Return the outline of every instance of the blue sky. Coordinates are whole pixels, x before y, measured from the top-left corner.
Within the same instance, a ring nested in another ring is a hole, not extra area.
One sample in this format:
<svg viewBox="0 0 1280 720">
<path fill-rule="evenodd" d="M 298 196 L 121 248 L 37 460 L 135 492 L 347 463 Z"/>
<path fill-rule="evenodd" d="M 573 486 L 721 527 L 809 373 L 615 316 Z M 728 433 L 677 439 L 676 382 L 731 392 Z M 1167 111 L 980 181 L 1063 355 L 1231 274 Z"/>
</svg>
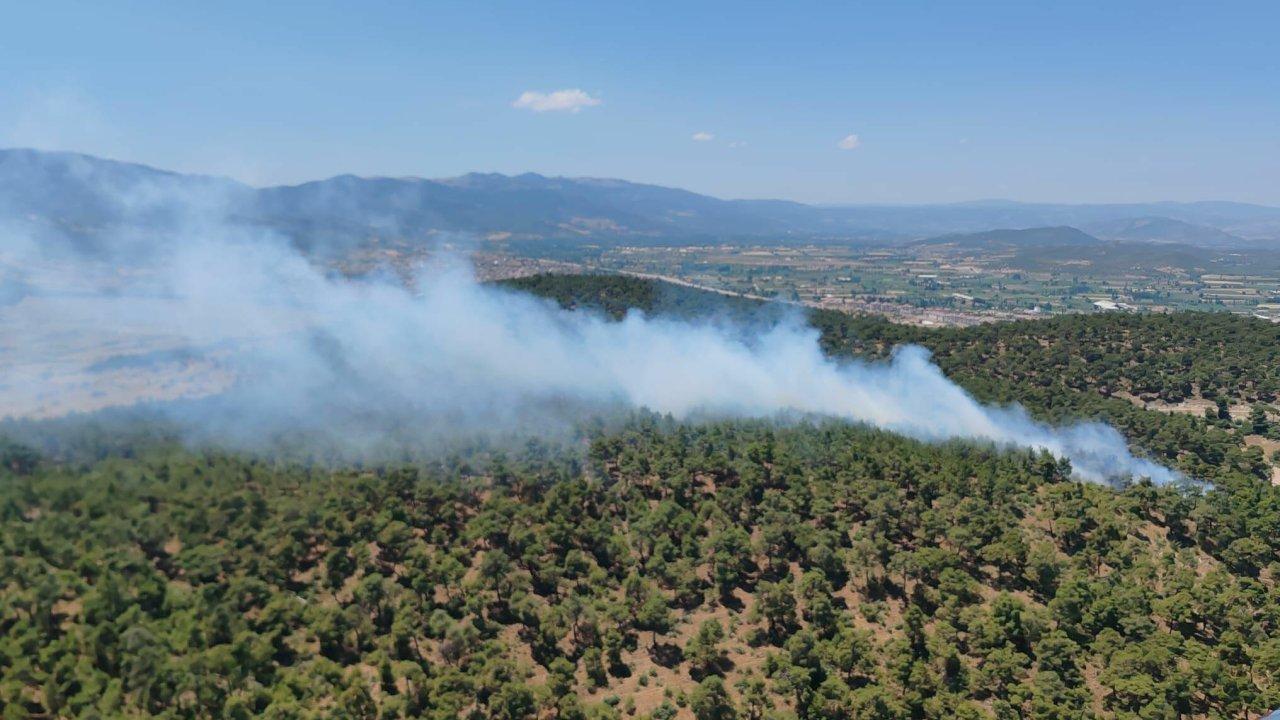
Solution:
<svg viewBox="0 0 1280 720">
<path fill-rule="evenodd" d="M 1280 204 L 1280 2 L 1023 2 L 994 3 L 521 2 L 285 3 L 9 3 L 0 30 L 0 145 L 72 149 L 176 169 L 229 175 L 256 184 L 303 181 L 340 173 L 447 176 L 473 171 L 607 176 L 683 187 L 724 197 L 778 197 L 814 202 L 918 202 L 1000 198 L 1063 202 L 1220 199 Z M 521 94 L 567 91 L 559 103 Z"/>
</svg>

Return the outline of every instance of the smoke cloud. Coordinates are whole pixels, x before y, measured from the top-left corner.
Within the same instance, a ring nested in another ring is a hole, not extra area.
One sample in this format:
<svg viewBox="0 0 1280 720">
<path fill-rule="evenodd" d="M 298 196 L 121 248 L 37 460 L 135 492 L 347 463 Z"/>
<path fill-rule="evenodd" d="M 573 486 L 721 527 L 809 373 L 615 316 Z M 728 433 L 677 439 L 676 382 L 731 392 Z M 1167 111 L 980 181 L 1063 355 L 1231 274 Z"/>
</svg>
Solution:
<svg viewBox="0 0 1280 720">
<path fill-rule="evenodd" d="M 634 314 L 616 322 L 591 313 L 564 311 L 549 302 L 476 282 L 463 262 L 437 259 L 407 284 L 389 277 L 350 279 L 325 271 L 271 232 L 230 222 L 223 202 L 203 185 L 198 193 L 150 186 L 114 200 L 123 215 L 155 218 L 156 199 L 162 197 L 164 222 L 139 229 L 126 221 L 87 242 L 51 226 L 10 218 L 0 232 L 0 414 L 40 417 L 150 401 L 200 440 L 244 447 L 290 432 L 303 432 L 339 447 L 368 447 L 399 437 L 500 428 L 536 432 L 602 408 L 627 406 L 687 417 L 770 417 L 808 413 L 864 423 L 928 441 L 965 440 L 1043 450 L 1070 461 L 1078 476 L 1095 482 L 1142 475 L 1162 484 L 1179 478 L 1174 471 L 1133 455 L 1116 429 L 1094 422 L 1056 428 L 1034 421 L 1021 408 L 984 406 L 944 376 L 921 347 L 903 347 L 884 363 L 836 362 L 820 352 L 816 332 L 794 316 L 758 332 L 723 323 L 677 321 Z"/>
</svg>

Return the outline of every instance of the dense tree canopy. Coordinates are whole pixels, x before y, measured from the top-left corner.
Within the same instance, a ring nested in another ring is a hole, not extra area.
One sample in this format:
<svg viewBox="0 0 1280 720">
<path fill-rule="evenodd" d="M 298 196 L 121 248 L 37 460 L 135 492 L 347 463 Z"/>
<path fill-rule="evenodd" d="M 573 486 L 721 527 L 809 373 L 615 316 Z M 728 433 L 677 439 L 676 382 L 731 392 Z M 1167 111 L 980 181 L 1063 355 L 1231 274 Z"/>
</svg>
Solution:
<svg viewBox="0 0 1280 720">
<path fill-rule="evenodd" d="M 513 454 L 480 450 L 427 465 L 359 471 L 326 470 L 166 448 L 77 468 L 49 462 L 5 478 L 0 491 L 5 585 L 0 613 L 0 699 L 8 716 L 524 717 L 547 716 L 847 717 L 851 713 L 898 718 L 962 716 L 1238 717 L 1280 702 L 1280 489 L 1233 471 L 1202 496 L 1142 484 L 1121 490 L 1070 481 L 1063 463 L 1032 453 L 1003 453 L 961 445 L 931 446 L 844 424 L 776 428 L 762 421 L 689 426 L 640 415 L 622 429 L 592 436 L 587 453 L 533 443 Z"/>
<path fill-rule="evenodd" d="M 589 423 L 566 444 L 478 442 L 435 457 L 353 468 L 179 447 L 159 433 L 92 434 L 39 449 L 0 441 L 0 693 L 3 717 L 338 718 L 1105 718 L 1246 718 L 1280 704 L 1280 490 L 1266 480 L 1267 465 L 1239 442 L 1270 419 L 1272 365 L 1256 370 L 1267 350 L 1235 339 L 1258 328 L 1229 317 L 1203 316 L 1200 334 L 1161 316 L 1103 316 L 965 330 L 925 331 L 821 314 L 813 317 L 831 353 L 881 354 L 899 340 L 926 343 L 946 370 L 982 397 L 1021 400 L 1042 417 L 1087 413 L 1113 417 L 1140 446 L 1194 469 L 1214 484 L 1190 491 L 1139 484 L 1116 488 L 1076 482 L 1068 464 L 1034 452 L 1007 452 L 960 443 L 932 445 L 845 423 L 778 425 L 763 421 L 683 424 L 641 412 L 619 423 Z M 1214 374 L 1213 393 L 1262 406 L 1262 417 L 1231 419 L 1154 412 L 1116 394 L 1149 395 L 1141 370 L 1105 358 L 1130 351 L 1112 342 L 1129 342 L 1158 367 L 1176 353 L 1190 353 L 1184 372 Z M 576 293 L 583 307 L 618 278 L 573 282 L 545 277 L 524 282 Z M 661 313 L 665 301 L 622 280 L 616 298 Z M 1078 382 L 1062 370 L 1096 349 L 1104 359 Z M 685 313 L 708 299 L 687 294 Z"/>
</svg>

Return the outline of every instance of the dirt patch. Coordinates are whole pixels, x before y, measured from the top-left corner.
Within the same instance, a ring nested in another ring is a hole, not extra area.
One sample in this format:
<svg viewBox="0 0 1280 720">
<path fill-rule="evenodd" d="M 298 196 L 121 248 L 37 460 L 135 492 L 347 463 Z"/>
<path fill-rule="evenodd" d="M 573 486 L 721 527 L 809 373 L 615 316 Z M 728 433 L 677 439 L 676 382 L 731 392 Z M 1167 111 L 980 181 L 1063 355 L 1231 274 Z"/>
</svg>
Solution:
<svg viewBox="0 0 1280 720">
<path fill-rule="evenodd" d="M 1280 450 L 1280 441 L 1274 440 L 1258 435 L 1247 435 L 1244 440 L 1245 445 L 1248 447 L 1256 446 L 1261 448 L 1265 457 L 1270 459 L 1273 453 Z"/>
<path fill-rule="evenodd" d="M 1204 398 L 1192 398 L 1176 403 L 1170 403 L 1160 400 L 1145 400 L 1140 397 L 1124 392 L 1117 392 L 1112 396 L 1127 400 L 1135 405 L 1144 409 L 1173 414 L 1174 413 L 1187 414 L 1203 418 L 1206 410 L 1212 410 L 1216 413 L 1217 403 Z M 1251 406 L 1247 404 L 1237 404 L 1228 407 L 1230 416 L 1234 420 L 1242 420 L 1247 419 L 1251 411 Z"/>
<path fill-rule="evenodd" d="M 1273 440 L 1257 435 L 1247 435 L 1244 440 L 1246 447 L 1259 447 L 1262 451 L 1264 456 L 1272 465 L 1271 481 L 1273 485 L 1280 486 L 1280 464 L 1272 461 L 1273 454 L 1280 451 L 1280 441 Z"/>
<path fill-rule="evenodd" d="M 57 600 L 52 607 L 53 615 L 63 618 L 59 625 L 64 631 L 69 630 L 74 621 L 80 617 L 82 610 L 82 600 L 79 598 Z"/>
<path fill-rule="evenodd" d="M 183 544 L 180 538 L 175 535 L 165 542 L 161 549 L 169 556 L 172 557 L 177 555 L 183 548 Z"/>
<path fill-rule="evenodd" d="M 511 657 L 526 675 L 526 680 L 535 685 L 545 685 L 548 680 L 549 674 L 546 668 L 535 660 L 532 654 L 530 646 L 522 641 L 519 637 L 520 626 L 514 624 L 506 626 L 500 631 L 499 636 Z"/>
</svg>

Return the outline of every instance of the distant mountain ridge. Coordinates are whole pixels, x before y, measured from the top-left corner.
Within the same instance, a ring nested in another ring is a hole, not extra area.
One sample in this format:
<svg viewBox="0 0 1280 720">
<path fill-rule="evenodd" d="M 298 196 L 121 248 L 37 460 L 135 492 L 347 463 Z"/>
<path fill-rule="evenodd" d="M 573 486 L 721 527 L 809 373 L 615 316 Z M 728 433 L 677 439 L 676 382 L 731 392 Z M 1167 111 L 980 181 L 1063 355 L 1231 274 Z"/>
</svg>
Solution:
<svg viewBox="0 0 1280 720">
<path fill-rule="evenodd" d="M 1094 230 L 1103 239 L 1180 242 L 1221 247 L 1239 241 L 1280 238 L 1280 208 L 1224 202 L 1087 205 L 1037 204 L 991 201 L 935 205 L 816 206 L 781 200 L 724 200 L 684 190 L 612 179 L 548 177 L 532 173 L 510 176 L 493 173 L 477 173 L 442 179 L 340 176 L 294 185 L 255 188 L 229 179 L 178 173 L 81 154 L 18 149 L 0 151 L 0 215 L 40 228 L 54 229 L 90 238 L 119 224 L 162 229 L 178 225 L 193 206 L 219 211 L 248 226 L 274 229 L 305 245 L 331 244 L 340 249 L 375 239 L 418 242 L 442 233 L 463 233 L 523 240 L 583 240 L 599 242 L 905 242 L 951 234 L 1067 226 Z"/>
<path fill-rule="evenodd" d="M 1143 217 L 1093 223 L 1085 226 L 1086 229 L 1100 238 L 1125 241 L 1147 241 L 1169 243 L 1180 243 L 1205 247 L 1237 247 L 1248 242 L 1243 238 L 1211 226 L 1193 224 L 1166 217 Z"/>
<path fill-rule="evenodd" d="M 1018 229 L 997 229 L 974 233 L 949 234 L 921 241 L 916 244 L 929 245 L 946 245 L 969 248 L 983 248 L 1002 247 L 1015 248 L 1038 247 L 1075 247 L 1100 245 L 1103 241 L 1074 227 L 1065 226 Z"/>
</svg>

